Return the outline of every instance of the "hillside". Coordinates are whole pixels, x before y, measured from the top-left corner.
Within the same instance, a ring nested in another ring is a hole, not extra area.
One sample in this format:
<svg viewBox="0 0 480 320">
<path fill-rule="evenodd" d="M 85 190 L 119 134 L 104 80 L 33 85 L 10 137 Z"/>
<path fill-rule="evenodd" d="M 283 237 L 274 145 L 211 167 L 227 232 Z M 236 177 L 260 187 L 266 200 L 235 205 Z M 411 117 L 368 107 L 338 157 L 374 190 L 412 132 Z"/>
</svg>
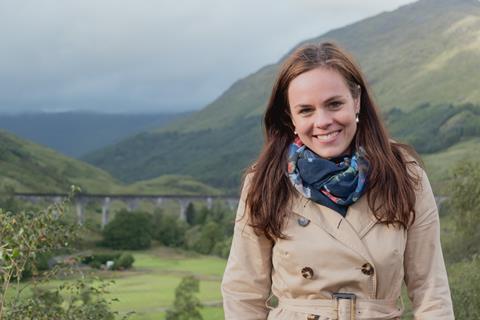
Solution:
<svg viewBox="0 0 480 320">
<path fill-rule="evenodd" d="M 449 138 L 450 132 L 468 120 L 469 112 L 475 114 L 480 104 L 480 92 L 477 88 L 480 76 L 480 2 L 475 0 L 422 0 L 390 12 L 386 12 L 300 43 L 334 40 L 353 52 L 366 74 L 395 138 L 410 141 L 424 153 L 440 152 L 467 138 L 478 134 L 478 130 L 453 134 L 454 138 Z M 119 179 L 130 182 L 172 173 L 190 175 L 212 185 L 233 190 L 237 188 L 241 171 L 253 161 L 262 143 L 260 132 L 261 118 L 278 64 L 274 64 L 263 68 L 235 83 L 217 99 L 194 115 L 171 123 L 167 127 L 140 134 L 85 157 L 87 161 L 106 170 Z M 440 131 L 446 140 L 438 143 L 433 139 L 421 139 L 427 126 L 431 135 Z M 429 104 L 422 121 L 412 122 L 418 127 L 412 127 L 411 120 L 422 114 L 422 106 Z M 447 114 L 434 113 L 436 107 L 443 108 L 450 107 Z M 430 128 L 428 115 L 433 112 L 437 118 Z M 469 103 L 471 107 L 470 111 L 461 108 Z"/>
<path fill-rule="evenodd" d="M 232 167 L 239 163 L 246 164 L 254 158 L 259 149 L 261 139 L 260 120 L 257 116 L 251 118 L 243 119 L 235 126 L 214 130 L 206 130 L 198 132 L 186 133 L 169 132 L 165 133 L 146 132 L 132 137 L 118 144 L 109 147 L 100 153 L 94 154 L 87 161 L 92 160 L 97 156 L 101 156 L 98 162 L 94 161 L 99 167 L 110 167 L 110 163 L 115 165 L 114 174 L 118 174 L 122 180 L 129 183 L 139 180 L 144 180 L 170 173 L 190 175 L 213 186 L 221 186 L 230 185 L 237 188 L 242 172 L 238 167 Z M 226 172 L 227 168 L 233 168 L 231 171 Z M 256 145 L 251 143 L 257 141 Z"/>
<path fill-rule="evenodd" d="M 70 189 L 70 185 L 74 184 L 80 187 L 85 192 L 110 192 L 111 188 L 118 183 L 108 173 L 83 162 L 66 157 L 52 150 L 19 138 L 2 130 L 0 134 L 0 186 L 3 191 L 6 186 L 12 187 L 16 192 L 52 192 L 67 193 Z"/>
<path fill-rule="evenodd" d="M 199 194 L 217 195 L 221 192 L 190 177 L 182 176 L 164 176 L 151 180 L 138 182 L 131 185 L 126 185 L 117 181 L 106 172 L 81 161 L 66 157 L 55 151 L 17 137 L 5 131 L 0 130 L 0 192 L 10 188 L 17 192 L 32 192 L 45 193 L 49 192 L 68 193 L 71 185 L 79 186 L 85 193 L 111 193 L 120 194 L 124 193 L 147 194 L 186 194 L 190 195 Z"/>
</svg>

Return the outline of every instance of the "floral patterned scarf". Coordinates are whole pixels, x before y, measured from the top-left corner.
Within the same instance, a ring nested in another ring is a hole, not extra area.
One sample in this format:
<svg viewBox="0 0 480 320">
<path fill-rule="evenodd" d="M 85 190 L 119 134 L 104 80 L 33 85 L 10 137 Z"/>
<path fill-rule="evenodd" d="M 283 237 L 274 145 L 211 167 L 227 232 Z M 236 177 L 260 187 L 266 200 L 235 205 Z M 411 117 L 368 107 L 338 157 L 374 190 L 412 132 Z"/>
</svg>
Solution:
<svg viewBox="0 0 480 320">
<path fill-rule="evenodd" d="M 366 158 L 364 149 L 360 147 L 351 158 L 346 156 L 335 161 L 324 159 L 320 157 L 304 145 L 298 137 L 290 146 L 288 156 L 288 175 L 295 188 L 304 196 L 320 204 L 330 208 L 345 216 L 347 212 L 348 206 L 355 202 L 361 197 L 365 190 L 369 164 Z"/>
</svg>

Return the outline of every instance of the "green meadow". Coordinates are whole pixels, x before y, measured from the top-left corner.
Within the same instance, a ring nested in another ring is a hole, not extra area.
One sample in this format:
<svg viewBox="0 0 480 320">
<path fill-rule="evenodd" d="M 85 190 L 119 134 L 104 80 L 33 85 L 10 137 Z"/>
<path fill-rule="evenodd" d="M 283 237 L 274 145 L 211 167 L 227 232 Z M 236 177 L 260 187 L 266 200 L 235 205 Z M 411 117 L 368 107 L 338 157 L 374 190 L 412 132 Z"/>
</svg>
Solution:
<svg viewBox="0 0 480 320">
<path fill-rule="evenodd" d="M 120 317 L 133 311 L 129 319 L 134 320 L 160 320 L 165 318 L 165 311 L 173 304 L 176 288 L 184 276 L 192 275 L 200 280 L 200 290 L 197 296 L 204 306 L 200 311 L 205 320 L 211 320 L 224 319 L 221 303 L 222 299 L 220 289 L 221 280 L 226 263 L 225 259 L 157 246 L 149 250 L 137 251 L 127 251 L 134 255 L 135 261 L 132 269 L 125 271 L 94 271 L 89 275 L 108 280 L 113 280 L 113 284 L 109 286 L 107 298 L 118 300 L 111 303 L 112 310 L 118 311 Z M 53 280 L 44 285 L 48 288 L 58 287 L 64 281 L 58 280 Z M 31 290 L 26 290 L 21 296 L 27 296 Z"/>
<path fill-rule="evenodd" d="M 111 295 L 120 301 L 113 304 L 113 309 L 119 311 L 120 314 L 125 314 L 132 310 L 136 313 L 131 318 L 136 320 L 163 319 L 167 308 L 173 304 L 175 289 L 185 275 L 193 275 L 200 280 L 200 291 L 197 295 L 205 306 L 202 310 L 203 319 L 223 319 L 223 311 L 221 304 L 220 284 L 226 260 L 210 256 L 192 255 L 185 255 L 170 249 L 158 247 L 147 251 L 132 252 L 135 258 L 134 268 L 130 271 L 115 272 L 110 274 L 116 283 L 110 287 Z"/>
</svg>

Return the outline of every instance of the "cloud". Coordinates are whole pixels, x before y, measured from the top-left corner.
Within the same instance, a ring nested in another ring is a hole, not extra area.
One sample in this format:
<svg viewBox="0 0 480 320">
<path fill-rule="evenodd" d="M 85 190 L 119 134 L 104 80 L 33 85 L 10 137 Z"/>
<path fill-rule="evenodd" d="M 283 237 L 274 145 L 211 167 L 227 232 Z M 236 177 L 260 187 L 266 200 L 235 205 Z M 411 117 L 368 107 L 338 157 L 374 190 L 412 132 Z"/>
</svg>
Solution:
<svg viewBox="0 0 480 320">
<path fill-rule="evenodd" d="M 266 64 L 275 62 L 298 42 L 387 9 L 391 10 L 408 1 L 390 1 L 388 6 L 381 1 L 360 2 L 356 1 L 273 0 L 253 1 L 186 0 L 182 1 L 166 0 L 101 0 L 66 1 L 62 0 L 0 0 L 0 111 L 15 111 L 49 109 L 92 109 L 100 111 L 145 111 L 182 110 L 202 107 L 219 95 L 237 79 L 251 73 Z"/>
</svg>

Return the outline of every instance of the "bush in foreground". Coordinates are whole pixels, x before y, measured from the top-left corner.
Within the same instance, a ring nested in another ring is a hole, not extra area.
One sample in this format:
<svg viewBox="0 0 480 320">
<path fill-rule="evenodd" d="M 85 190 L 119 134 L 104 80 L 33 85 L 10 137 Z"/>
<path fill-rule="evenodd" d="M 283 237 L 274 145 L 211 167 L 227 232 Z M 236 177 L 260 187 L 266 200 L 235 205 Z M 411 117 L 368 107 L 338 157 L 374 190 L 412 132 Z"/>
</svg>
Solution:
<svg viewBox="0 0 480 320">
<path fill-rule="evenodd" d="M 99 279 L 94 285 L 83 277 L 79 280 L 74 282 L 66 282 L 53 289 L 46 290 L 41 288 L 39 275 L 43 284 L 55 278 L 56 274 L 61 271 L 64 276 L 74 271 L 72 265 L 57 265 L 54 269 L 42 272 L 36 267 L 41 265 L 37 259 L 42 255 L 68 250 L 69 243 L 74 241 L 78 232 L 77 226 L 67 224 L 63 222 L 65 202 L 34 212 L 18 211 L 4 211 L 0 208 L 0 319 L 19 320 L 29 319 L 46 320 L 55 319 L 78 320 L 101 319 L 114 319 L 116 313 L 110 310 L 111 300 L 104 297 L 107 284 Z M 27 283 L 21 282 L 23 273 L 31 267 L 29 271 L 32 277 Z M 21 294 L 27 286 L 31 287 L 31 294 Z"/>
</svg>

